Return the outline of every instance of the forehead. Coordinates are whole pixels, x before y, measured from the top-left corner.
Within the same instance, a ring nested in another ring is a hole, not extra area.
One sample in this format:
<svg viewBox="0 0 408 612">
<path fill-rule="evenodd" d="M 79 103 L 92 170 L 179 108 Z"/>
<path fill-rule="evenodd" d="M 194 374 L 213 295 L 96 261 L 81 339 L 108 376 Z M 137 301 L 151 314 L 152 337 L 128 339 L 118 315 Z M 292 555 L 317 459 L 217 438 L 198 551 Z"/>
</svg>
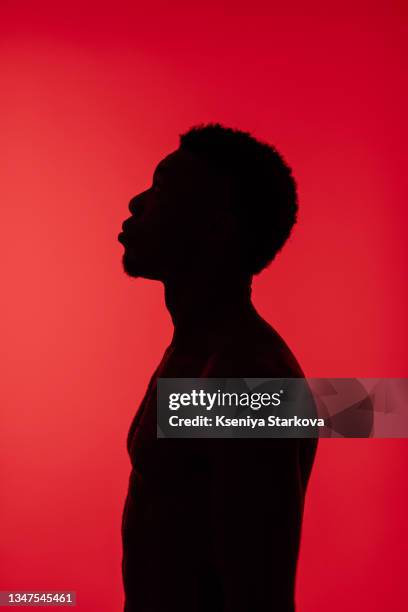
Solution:
<svg viewBox="0 0 408 612">
<path fill-rule="evenodd" d="M 168 179 L 173 181 L 182 180 L 183 182 L 190 183 L 205 179 L 208 180 L 211 174 L 210 169 L 206 162 L 190 152 L 184 150 L 178 149 L 169 154 L 158 163 L 154 171 L 154 177 L 164 179 Z"/>
</svg>

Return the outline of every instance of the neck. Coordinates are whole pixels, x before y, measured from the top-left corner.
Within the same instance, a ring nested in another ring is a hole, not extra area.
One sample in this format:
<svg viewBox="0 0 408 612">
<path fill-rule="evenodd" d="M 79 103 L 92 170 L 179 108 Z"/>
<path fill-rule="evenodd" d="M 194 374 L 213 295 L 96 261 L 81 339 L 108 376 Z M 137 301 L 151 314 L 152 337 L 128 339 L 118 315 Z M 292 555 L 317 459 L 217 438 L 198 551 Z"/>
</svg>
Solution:
<svg viewBox="0 0 408 612">
<path fill-rule="evenodd" d="M 179 278 L 165 281 L 165 303 L 174 324 L 174 333 L 172 343 L 179 344 L 183 343 L 193 344 L 197 342 L 207 344 L 226 335 L 233 326 L 256 312 L 251 302 L 251 287 L 252 277 L 237 277 L 219 278 L 200 275 L 193 278 L 183 279 Z"/>
</svg>

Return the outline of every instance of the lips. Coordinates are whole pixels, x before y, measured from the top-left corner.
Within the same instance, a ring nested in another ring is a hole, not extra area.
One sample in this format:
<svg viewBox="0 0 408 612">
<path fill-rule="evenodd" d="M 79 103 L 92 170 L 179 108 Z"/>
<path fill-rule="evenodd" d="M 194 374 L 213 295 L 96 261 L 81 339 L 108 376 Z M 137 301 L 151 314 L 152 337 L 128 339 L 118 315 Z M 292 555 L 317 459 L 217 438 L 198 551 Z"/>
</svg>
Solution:
<svg viewBox="0 0 408 612">
<path fill-rule="evenodd" d="M 123 222 L 121 228 L 122 232 L 126 233 L 131 230 L 131 229 L 134 224 L 132 220 L 132 218 L 129 218 L 124 221 Z"/>
</svg>

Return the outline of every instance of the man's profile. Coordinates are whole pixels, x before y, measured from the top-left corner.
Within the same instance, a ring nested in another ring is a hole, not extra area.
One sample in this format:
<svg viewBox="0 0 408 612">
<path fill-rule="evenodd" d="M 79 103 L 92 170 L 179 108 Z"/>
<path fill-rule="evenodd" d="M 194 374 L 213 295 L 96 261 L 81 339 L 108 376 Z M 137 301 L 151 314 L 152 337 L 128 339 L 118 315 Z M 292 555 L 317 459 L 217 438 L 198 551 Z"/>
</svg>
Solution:
<svg viewBox="0 0 408 612">
<path fill-rule="evenodd" d="M 128 434 L 127 447 L 132 465 L 122 522 L 123 559 L 122 568 L 126 612 L 295 612 L 294 589 L 305 494 L 316 451 L 317 439 L 156 439 L 157 377 L 303 378 L 302 368 L 279 334 L 258 314 L 251 301 L 252 276 L 262 271 L 283 247 L 296 221 L 298 206 L 296 184 L 290 168 L 275 148 L 254 138 L 249 133 L 215 124 L 198 125 L 180 136 L 179 148 L 165 157 L 155 169 L 152 186 L 132 199 L 129 205 L 131 216 L 124 221 L 119 240 L 124 245 L 123 268 L 129 276 L 158 280 L 164 284 L 166 305 L 174 323 L 173 337 L 151 379 Z"/>
</svg>

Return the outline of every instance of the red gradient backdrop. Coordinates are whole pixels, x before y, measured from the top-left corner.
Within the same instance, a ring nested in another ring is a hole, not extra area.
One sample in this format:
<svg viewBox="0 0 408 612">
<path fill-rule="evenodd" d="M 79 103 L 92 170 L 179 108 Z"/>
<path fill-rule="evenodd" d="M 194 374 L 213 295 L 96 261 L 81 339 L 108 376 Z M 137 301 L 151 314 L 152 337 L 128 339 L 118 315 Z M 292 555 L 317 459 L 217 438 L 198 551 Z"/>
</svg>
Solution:
<svg viewBox="0 0 408 612">
<path fill-rule="evenodd" d="M 80 612 L 110 612 L 122 610 L 120 523 L 130 466 L 124 445 L 127 431 L 151 373 L 171 337 L 170 320 L 163 307 L 161 285 L 125 277 L 121 266 L 122 246 L 115 241 L 131 196 L 149 185 L 155 164 L 178 145 L 178 134 L 197 122 L 216 121 L 248 130 L 276 145 L 292 165 L 300 187 L 300 220 L 292 239 L 273 265 L 253 283 L 255 305 L 288 341 L 309 376 L 403 377 L 408 375 L 406 260 L 406 102 L 403 76 L 406 50 L 406 4 L 385 0 L 374 2 L 237 2 L 176 3 L 71 2 L 2 2 L 1 32 L 3 169 L 2 190 L 1 421 L 2 442 L 1 571 L 0 590 L 76 590 Z M 322 440 L 307 499 L 297 585 L 298 612 L 402 612 L 407 607 L 407 562 L 408 442 L 404 440 Z"/>
</svg>

